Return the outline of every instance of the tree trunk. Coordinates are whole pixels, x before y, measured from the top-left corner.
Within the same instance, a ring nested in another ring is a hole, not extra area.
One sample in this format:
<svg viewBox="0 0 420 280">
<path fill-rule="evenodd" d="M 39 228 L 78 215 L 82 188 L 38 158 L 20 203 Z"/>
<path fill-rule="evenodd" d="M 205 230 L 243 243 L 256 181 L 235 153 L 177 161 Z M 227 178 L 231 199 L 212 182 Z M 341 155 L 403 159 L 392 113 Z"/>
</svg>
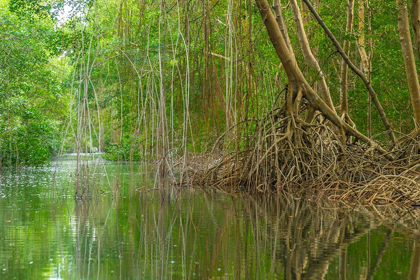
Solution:
<svg viewBox="0 0 420 280">
<path fill-rule="evenodd" d="M 270 7 L 267 2 L 267 0 L 255 0 L 268 33 L 271 41 L 276 52 L 282 63 L 289 80 L 289 83 L 293 83 L 297 82 L 297 66 L 294 57 L 292 56 L 285 39 L 281 31 L 273 14 L 270 9 Z"/>
<path fill-rule="evenodd" d="M 411 98 L 412 105 L 414 114 L 415 127 L 417 128 L 420 123 L 420 90 L 415 62 L 414 54 L 410 35 L 409 24 L 408 18 L 407 5 L 405 0 L 397 0 L 396 2 L 399 13 L 398 16 L 398 28 L 400 36 L 400 40 L 402 51 L 406 72 L 407 82 Z"/>
<path fill-rule="evenodd" d="M 341 65 L 341 110 L 342 118 L 347 122 L 349 121 L 348 112 L 348 69 L 346 61 L 343 58 Z M 347 18 L 346 31 L 346 35 L 352 33 L 353 23 L 353 16 L 354 4 L 354 0 L 348 0 L 347 9 Z M 344 40 L 343 48 L 343 52 L 347 54 L 350 44 L 349 40 Z"/>
<path fill-rule="evenodd" d="M 370 49 L 369 51 L 369 56 L 366 51 L 365 30 L 365 3 L 367 4 L 366 0 L 358 0 L 358 16 L 359 20 L 358 27 L 359 37 L 357 43 L 358 50 L 361 58 L 361 67 L 360 65 L 361 70 L 367 77 L 369 83 L 371 83 L 371 66 L 373 54 L 373 41 L 370 37 L 369 42 Z M 370 139 L 371 135 L 371 104 L 372 100 L 370 95 L 368 93 L 367 100 L 367 135 Z M 371 14 L 369 9 L 368 14 L 368 22 L 367 26 L 368 26 L 369 35 L 371 35 Z"/>
<path fill-rule="evenodd" d="M 410 268 L 408 279 L 411 280 L 419 279 L 420 275 L 420 244 L 418 240 L 415 240 L 414 245 Z"/>
<path fill-rule="evenodd" d="M 303 97 L 307 100 L 309 104 L 313 109 L 318 110 L 329 120 L 340 129 L 343 129 L 351 135 L 359 139 L 364 142 L 368 143 L 377 149 L 380 153 L 384 154 L 387 158 L 392 159 L 388 152 L 373 141 L 346 123 L 318 96 L 308 83 L 289 52 L 287 45 L 274 16 L 270 9 L 270 7 L 266 0 L 254 0 L 259 10 L 264 23 L 273 46 L 284 67 L 289 80 L 289 86 L 297 88 L 296 92 L 301 92 Z M 307 8 L 311 8 L 309 4 Z"/>
<path fill-rule="evenodd" d="M 358 0 L 358 14 L 359 20 L 358 27 L 359 37 L 357 41 L 358 43 L 357 45 L 358 49 L 361 59 L 361 68 L 362 72 L 366 75 L 368 72 L 368 56 L 366 51 L 365 34 L 365 15 L 364 0 Z"/>
<path fill-rule="evenodd" d="M 301 11 L 303 23 L 304 27 L 305 27 L 309 24 L 310 20 L 310 15 L 306 5 L 301 1 Z"/>
<path fill-rule="evenodd" d="M 291 45 L 290 39 L 288 33 L 287 26 L 284 21 L 281 4 L 280 0 L 274 0 L 273 10 L 275 11 L 276 17 L 276 21 L 281 32 L 286 41 L 286 43 L 291 54 L 292 57 L 295 58 L 295 57 L 293 49 Z"/>
<path fill-rule="evenodd" d="M 350 60 L 343 50 L 338 42 L 335 37 L 328 28 L 315 10 L 309 2 L 308 0 L 301 0 L 304 1 L 310 11 L 314 16 L 317 21 L 324 30 L 326 34 L 331 40 L 336 48 L 338 52 L 342 57 L 350 68 L 361 78 L 369 92 L 381 118 L 384 125 L 393 143 L 396 143 L 396 138 L 394 134 L 385 112 L 379 101 L 375 92 L 370 83 L 366 77 Z"/>
<path fill-rule="evenodd" d="M 372 29 L 372 9 L 369 5 L 369 3 L 367 0 L 366 5 L 367 3 L 368 13 L 368 33 L 370 37 L 369 40 L 369 44 L 368 63 L 368 79 L 369 83 L 371 83 L 372 75 L 372 66 L 373 52 L 374 46 L 373 42 Z M 371 137 L 371 128 L 372 124 L 371 123 L 371 101 L 372 101 L 370 96 L 368 96 L 368 136 Z"/>
<path fill-rule="evenodd" d="M 417 50 L 417 54 L 419 57 L 420 59 L 420 7 L 419 0 L 414 0 L 412 1 L 411 10 L 411 14 L 412 26 L 414 31 L 415 39 Z"/>
<path fill-rule="evenodd" d="M 296 0 L 292 0 L 290 1 L 292 8 L 293 12 L 297 30 L 299 40 L 305 60 L 313 70 L 317 72 L 321 79 L 319 82 L 319 87 L 321 96 L 325 103 L 335 112 L 335 110 L 328 87 L 326 81 L 325 76 L 317 60 L 314 56 L 311 49 L 304 27 L 302 18 L 298 4 Z"/>
</svg>

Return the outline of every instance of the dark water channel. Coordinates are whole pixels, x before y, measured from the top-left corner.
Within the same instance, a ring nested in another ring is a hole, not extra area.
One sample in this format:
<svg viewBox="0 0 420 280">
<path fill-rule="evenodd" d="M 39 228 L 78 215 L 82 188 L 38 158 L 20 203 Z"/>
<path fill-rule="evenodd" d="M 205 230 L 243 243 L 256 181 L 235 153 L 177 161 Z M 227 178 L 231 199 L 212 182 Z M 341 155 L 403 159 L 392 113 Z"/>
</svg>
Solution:
<svg viewBox="0 0 420 280">
<path fill-rule="evenodd" d="M 386 211 L 375 213 L 371 210 L 359 207 L 352 208 L 329 202 L 314 202 L 289 198 L 270 202 L 243 197 L 229 197 L 224 195 L 194 190 L 168 191 L 162 201 L 159 192 L 155 190 L 153 173 L 138 165 L 110 163 L 96 160 L 89 162 L 90 176 L 88 193 L 93 195 L 81 200 L 74 200 L 75 179 L 74 174 L 76 163 L 73 156 L 52 163 L 50 167 L 3 171 L 0 178 L 0 279 L 418 279 L 420 268 L 420 241 L 416 227 L 416 210 L 396 215 Z"/>
</svg>

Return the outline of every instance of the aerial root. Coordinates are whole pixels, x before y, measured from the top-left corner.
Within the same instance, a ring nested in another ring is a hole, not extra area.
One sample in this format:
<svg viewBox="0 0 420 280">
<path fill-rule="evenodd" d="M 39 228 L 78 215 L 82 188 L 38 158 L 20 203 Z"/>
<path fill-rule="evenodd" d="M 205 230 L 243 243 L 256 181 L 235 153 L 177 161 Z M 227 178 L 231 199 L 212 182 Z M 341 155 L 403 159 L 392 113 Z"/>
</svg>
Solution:
<svg viewBox="0 0 420 280">
<path fill-rule="evenodd" d="M 309 123 L 297 114 L 289 112 L 286 106 L 258 122 L 255 132 L 247 141 L 248 146 L 241 151 L 225 152 L 218 156 L 211 154 L 201 159 L 201 163 L 188 170 L 193 185 L 211 187 L 230 193 L 245 192 L 255 195 L 289 194 L 302 197 L 318 198 L 322 197 L 347 202 L 361 202 L 365 204 L 379 204 L 420 205 L 420 173 L 414 170 L 420 163 L 418 133 L 413 134 L 392 151 L 397 155 L 395 162 L 391 162 L 367 144 L 350 143 L 344 141 L 337 129 L 319 115 Z M 297 107 L 291 107 L 295 113 Z"/>
</svg>

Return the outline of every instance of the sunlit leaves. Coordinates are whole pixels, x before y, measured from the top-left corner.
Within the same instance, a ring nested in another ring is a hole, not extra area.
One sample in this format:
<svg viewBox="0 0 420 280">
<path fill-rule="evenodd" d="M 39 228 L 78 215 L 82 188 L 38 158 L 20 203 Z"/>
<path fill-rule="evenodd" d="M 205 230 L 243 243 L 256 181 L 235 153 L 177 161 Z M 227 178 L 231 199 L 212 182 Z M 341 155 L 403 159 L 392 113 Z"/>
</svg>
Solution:
<svg viewBox="0 0 420 280">
<path fill-rule="evenodd" d="M 58 35 L 54 27 L 54 23 L 49 14 L 51 6 L 40 1 L 10 1 L 8 6 L 4 3 L 0 6 L 1 12 L 0 23 L 0 63 L 1 67 L 0 76 L 0 136 L 1 140 L 0 147 L 0 155 L 1 165 L 36 165 L 45 163 L 58 148 L 59 136 L 58 131 L 60 122 L 64 117 L 67 100 L 64 96 L 62 84 L 59 80 L 63 73 L 56 70 L 65 70 L 63 66 L 54 61 L 53 56 L 61 53 L 63 49 L 58 47 L 59 43 L 52 40 Z"/>
</svg>

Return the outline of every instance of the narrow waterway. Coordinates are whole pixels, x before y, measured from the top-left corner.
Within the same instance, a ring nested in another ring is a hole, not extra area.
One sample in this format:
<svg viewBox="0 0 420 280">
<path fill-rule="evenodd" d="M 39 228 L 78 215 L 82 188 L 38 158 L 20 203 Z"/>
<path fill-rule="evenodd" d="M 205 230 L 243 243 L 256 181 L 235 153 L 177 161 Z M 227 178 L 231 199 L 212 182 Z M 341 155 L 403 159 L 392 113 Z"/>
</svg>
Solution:
<svg viewBox="0 0 420 280">
<path fill-rule="evenodd" d="M 418 214 L 415 210 L 387 216 L 386 222 L 371 210 L 360 207 L 347 207 L 331 202 L 316 202 L 291 198 L 272 201 L 261 201 L 246 197 L 233 197 L 197 190 L 168 190 L 163 197 L 154 184 L 153 172 L 141 165 L 109 162 L 93 158 L 87 164 L 90 175 L 76 182 L 75 173 L 76 161 L 74 156 L 67 156 L 48 167 L 2 171 L 0 179 L 0 279 L 419 279 L 420 241 L 414 218 Z M 84 191 L 83 199 L 74 199 L 76 184 Z"/>
</svg>

